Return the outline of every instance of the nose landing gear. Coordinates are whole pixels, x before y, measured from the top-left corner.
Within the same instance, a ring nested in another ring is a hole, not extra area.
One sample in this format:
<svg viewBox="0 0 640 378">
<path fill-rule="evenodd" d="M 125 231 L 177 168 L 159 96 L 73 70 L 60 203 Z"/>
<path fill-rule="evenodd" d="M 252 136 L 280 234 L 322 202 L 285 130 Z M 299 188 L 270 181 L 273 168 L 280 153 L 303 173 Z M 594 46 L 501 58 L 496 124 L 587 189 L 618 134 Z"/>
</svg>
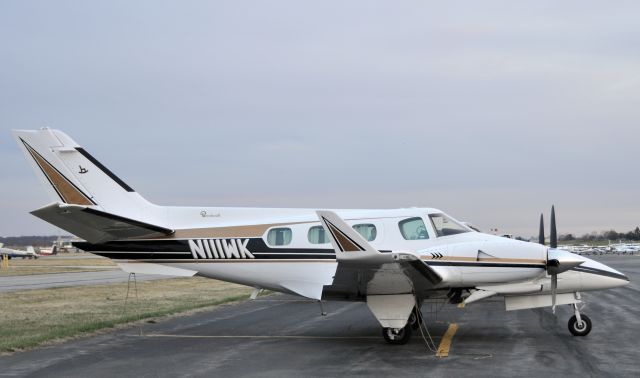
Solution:
<svg viewBox="0 0 640 378">
<path fill-rule="evenodd" d="M 591 331 L 592 325 L 590 318 L 585 315 L 581 315 L 577 304 L 574 303 L 573 306 L 575 315 L 570 318 L 568 324 L 569 331 L 575 336 L 586 336 Z"/>
</svg>

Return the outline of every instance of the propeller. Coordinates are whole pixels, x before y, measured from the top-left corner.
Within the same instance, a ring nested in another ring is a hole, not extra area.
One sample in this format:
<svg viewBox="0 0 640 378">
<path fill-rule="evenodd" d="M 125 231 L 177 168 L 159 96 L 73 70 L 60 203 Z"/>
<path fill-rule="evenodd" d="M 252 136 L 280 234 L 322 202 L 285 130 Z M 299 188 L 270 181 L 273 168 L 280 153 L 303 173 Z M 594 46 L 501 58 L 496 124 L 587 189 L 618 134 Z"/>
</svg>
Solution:
<svg viewBox="0 0 640 378">
<path fill-rule="evenodd" d="M 555 213 L 555 209 L 553 205 L 552 206 L 551 212 L 550 227 L 550 248 L 556 249 L 557 247 L 557 233 L 556 226 Z"/>
<path fill-rule="evenodd" d="M 557 286 L 558 282 L 557 275 L 583 263 L 584 260 L 577 259 L 575 255 L 563 250 L 557 248 L 558 244 L 555 211 L 555 207 L 552 205 L 550 223 L 550 246 L 547 252 L 547 258 L 546 269 L 551 278 L 552 311 L 555 315 L 556 300 L 557 296 Z M 542 213 L 540 219 L 539 242 L 540 244 L 545 245 L 543 216 Z"/>
<path fill-rule="evenodd" d="M 538 243 L 542 245 L 545 245 L 544 225 L 543 215 L 542 213 L 540 216 L 540 221 L 539 234 Z"/>
</svg>

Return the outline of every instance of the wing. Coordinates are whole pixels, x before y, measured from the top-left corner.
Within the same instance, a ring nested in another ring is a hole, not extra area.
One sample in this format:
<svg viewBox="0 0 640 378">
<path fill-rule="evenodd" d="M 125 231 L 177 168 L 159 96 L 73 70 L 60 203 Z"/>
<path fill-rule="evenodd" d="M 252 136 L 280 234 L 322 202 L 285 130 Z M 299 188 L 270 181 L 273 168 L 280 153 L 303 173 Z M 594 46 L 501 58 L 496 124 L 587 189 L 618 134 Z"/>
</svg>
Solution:
<svg viewBox="0 0 640 378">
<path fill-rule="evenodd" d="M 332 287 L 342 292 L 349 291 L 358 296 L 389 294 L 423 293 L 429 290 L 442 281 L 441 276 L 414 254 L 406 252 L 396 252 L 382 253 L 373 247 L 358 233 L 336 214 L 330 211 L 316 211 L 323 226 L 330 237 L 332 245 L 336 252 L 338 266 Z"/>
<path fill-rule="evenodd" d="M 92 243 L 100 243 L 112 240 L 141 237 L 158 237 L 172 234 L 173 230 L 123 217 L 80 205 L 73 205 L 58 203 L 53 203 L 30 213 L 69 232 Z"/>
</svg>

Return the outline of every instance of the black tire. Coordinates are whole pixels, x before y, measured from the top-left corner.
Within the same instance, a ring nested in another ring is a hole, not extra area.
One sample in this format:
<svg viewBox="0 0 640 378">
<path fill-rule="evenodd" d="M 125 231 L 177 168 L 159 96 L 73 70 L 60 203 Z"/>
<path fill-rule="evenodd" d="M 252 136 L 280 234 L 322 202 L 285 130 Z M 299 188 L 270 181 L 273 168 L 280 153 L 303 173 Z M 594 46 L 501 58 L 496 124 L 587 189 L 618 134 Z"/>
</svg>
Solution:
<svg viewBox="0 0 640 378">
<path fill-rule="evenodd" d="M 410 325 L 412 330 L 415 331 L 416 329 L 417 331 L 420 326 L 420 322 L 417 316 L 416 317 L 415 308 L 414 310 L 411 314 L 408 321 L 408 325 Z"/>
<path fill-rule="evenodd" d="M 581 319 L 583 324 L 581 329 L 579 326 L 578 328 L 577 319 L 575 315 L 569 319 L 568 326 L 570 332 L 575 336 L 585 336 L 590 333 L 592 326 L 591 321 L 589 317 L 585 315 L 581 315 Z"/>
<path fill-rule="evenodd" d="M 387 343 L 395 345 L 402 345 L 406 344 L 410 340 L 412 333 L 411 325 L 407 324 L 406 326 L 402 328 L 399 332 L 395 332 L 390 328 L 383 328 L 382 333 L 384 338 Z"/>
</svg>

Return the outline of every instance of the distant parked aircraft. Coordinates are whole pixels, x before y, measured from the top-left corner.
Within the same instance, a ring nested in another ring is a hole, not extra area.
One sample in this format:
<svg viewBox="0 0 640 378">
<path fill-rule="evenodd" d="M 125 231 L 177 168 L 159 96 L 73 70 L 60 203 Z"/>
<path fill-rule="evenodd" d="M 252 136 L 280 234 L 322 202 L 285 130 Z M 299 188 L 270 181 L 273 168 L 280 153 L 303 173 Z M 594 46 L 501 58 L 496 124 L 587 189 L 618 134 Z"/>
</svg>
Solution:
<svg viewBox="0 0 640 378">
<path fill-rule="evenodd" d="M 28 246 L 25 251 L 7 248 L 3 248 L 4 244 L 0 242 L 0 255 L 7 255 L 10 259 L 15 257 L 28 258 L 30 259 L 33 258 L 37 259 L 39 257 L 32 246 Z"/>
</svg>

